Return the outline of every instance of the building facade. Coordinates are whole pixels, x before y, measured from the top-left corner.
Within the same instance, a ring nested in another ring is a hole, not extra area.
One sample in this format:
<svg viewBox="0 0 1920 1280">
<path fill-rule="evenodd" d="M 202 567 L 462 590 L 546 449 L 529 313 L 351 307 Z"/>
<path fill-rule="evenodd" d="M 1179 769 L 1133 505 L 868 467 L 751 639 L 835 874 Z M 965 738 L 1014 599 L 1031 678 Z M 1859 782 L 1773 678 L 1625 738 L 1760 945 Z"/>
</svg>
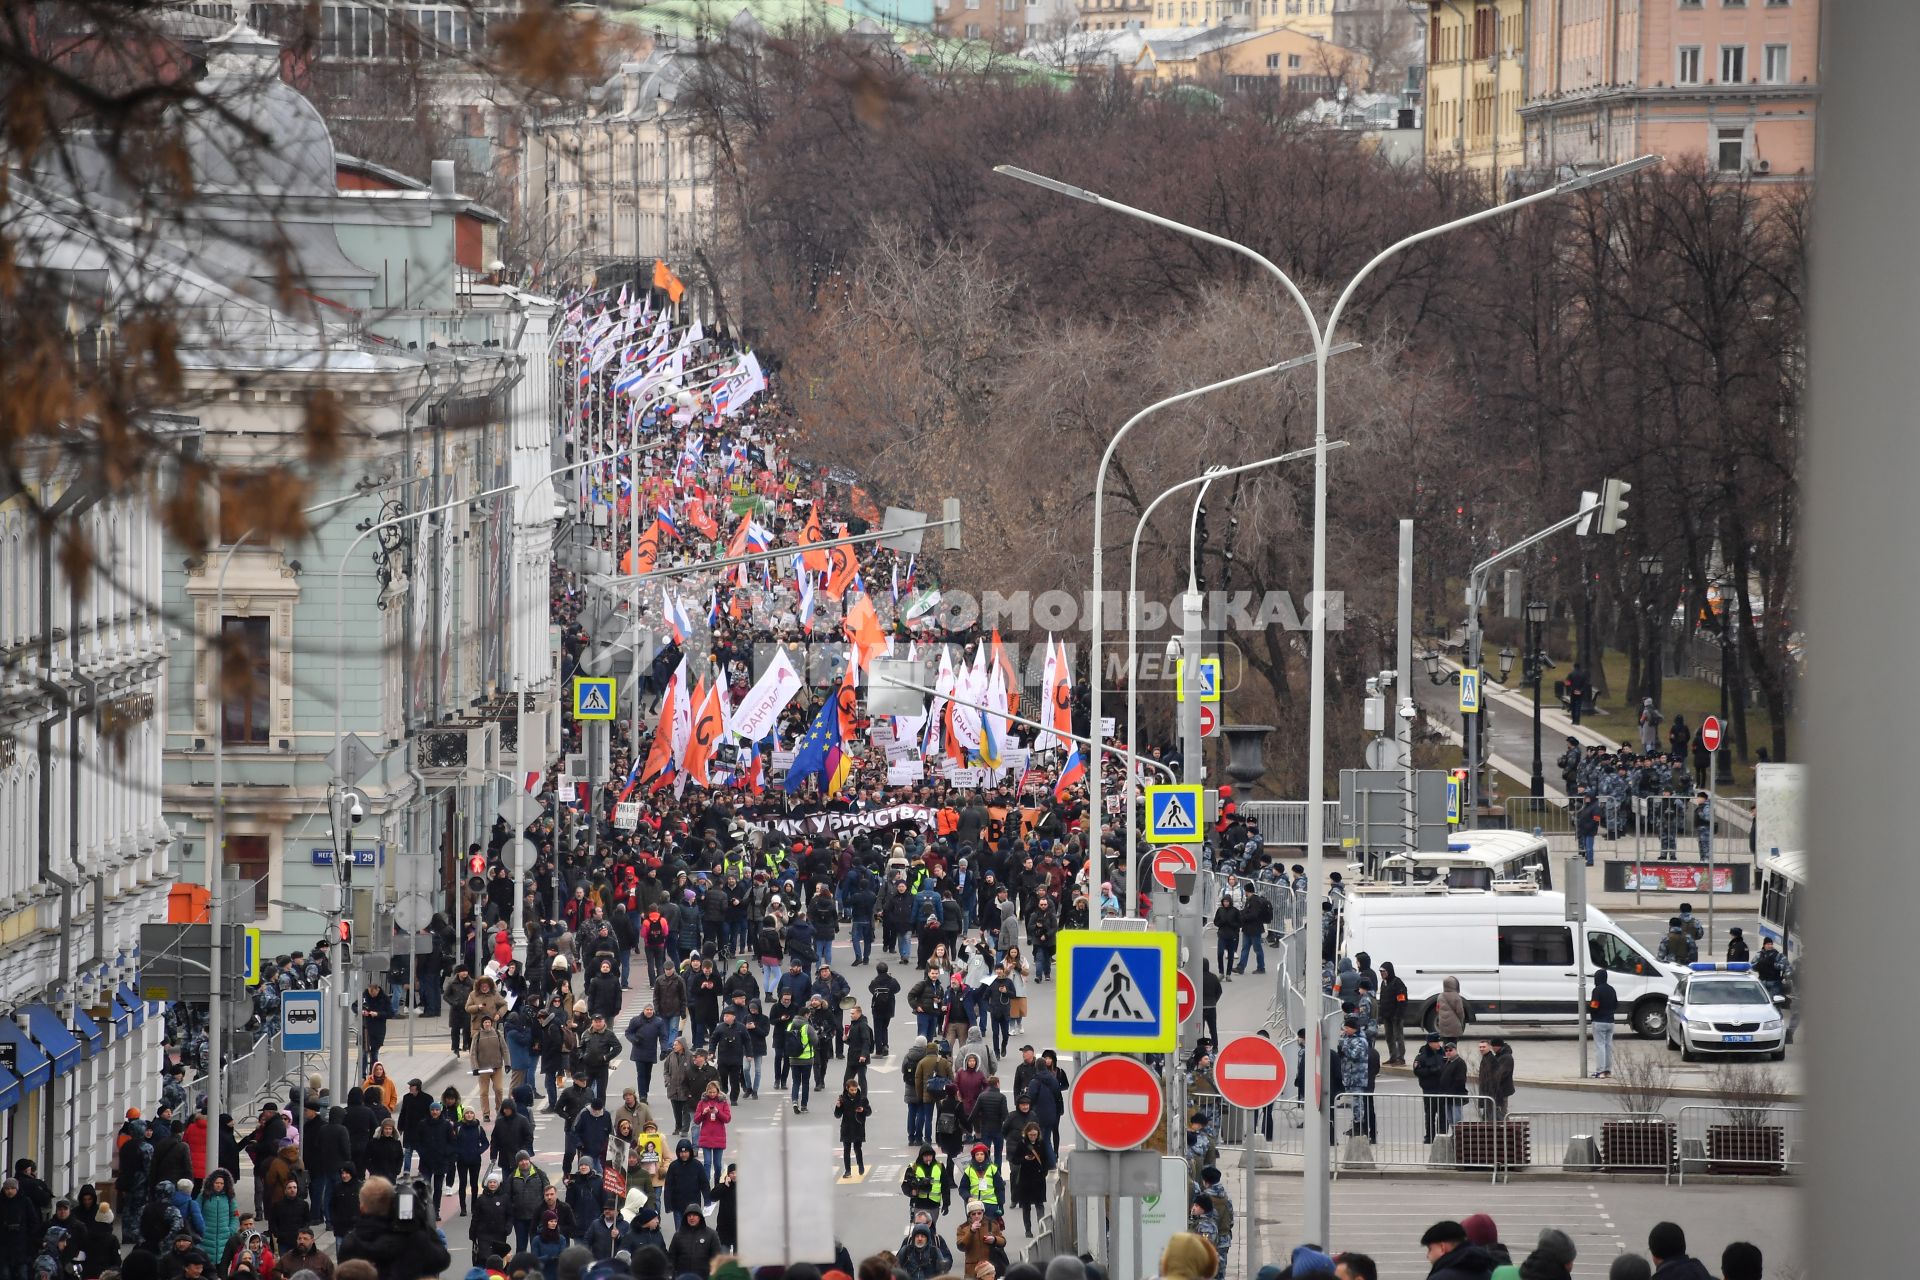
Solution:
<svg viewBox="0 0 1920 1280">
<path fill-rule="evenodd" d="M 0 1162 L 32 1157 L 49 1183 L 62 1189 L 107 1176 L 105 1154 L 126 1107 L 151 1108 L 158 1095 L 161 1007 L 144 1002 L 138 990 L 139 925 L 164 918 L 174 842 L 160 804 L 162 696 L 167 650 L 162 604 L 163 544 L 150 496 L 106 496 L 74 467 L 52 462 L 28 469 L 24 489 L 0 495 Z M 62 528 L 83 534 L 95 552 L 95 565 L 82 582 L 69 579 L 51 542 L 39 535 L 38 512 L 55 512 Z M 111 340 L 96 330 L 75 340 Z"/>
<path fill-rule="evenodd" d="M 544 278 L 590 279 L 613 268 L 615 275 L 639 267 L 641 279 L 649 279 L 654 259 L 672 264 L 693 295 L 682 303 L 704 318 L 712 315 L 712 285 L 700 263 L 714 231 L 715 196 L 711 150 L 695 133 L 690 115 L 676 103 L 693 62 L 662 44 L 640 61 L 627 63 L 609 80 L 592 91 L 587 105 L 526 124 L 522 209 L 542 229 L 536 253 Z"/>
<path fill-rule="evenodd" d="M 1526 163 L 1544 182 L 1567 171 L 1595 168 L 1652 152 L 1669 158 L 1701 154 L 1714 170 L 1763 182 L 1804 182 L 1812 174 L 1819 79 L 1820 0 L 1534 0 L 1527 52 L 1534 71 L 1531 93 L 1521 109 Z"/>
<path fill-rule="evenodd" d="M 1429 165 L 1457 165 L 1483 179 L 1493 200 L 1500 200 L 1526 159 L 1520 110 L 1529 97 L 1527 42 L 1529 0 L 1429 0 L 1425 75 L 1426 160 Z"/>
</svg>

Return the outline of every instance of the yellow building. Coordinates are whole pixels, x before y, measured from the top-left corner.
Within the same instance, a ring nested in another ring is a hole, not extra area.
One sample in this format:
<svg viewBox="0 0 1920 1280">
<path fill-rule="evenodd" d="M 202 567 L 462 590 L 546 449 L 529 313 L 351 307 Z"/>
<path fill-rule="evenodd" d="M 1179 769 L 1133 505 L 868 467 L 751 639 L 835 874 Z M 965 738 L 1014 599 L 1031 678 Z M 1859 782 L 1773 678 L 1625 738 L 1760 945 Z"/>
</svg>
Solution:
<svg viewBox="0 0 1920 1280">
<path fill-rule="evenodd" d="M 1527 0 L 1429 0 L 1426 93 L 1426 154 L 1429 165 L 1460 165 L 1489 178 L 1492 198 L 1502 199 L 1511 176 L 1524 168 L 1524 129 L 1519 111 L 1528 94 L 1525 60 Z"/>
<path fill-rule="evenodd" d="M 1279 81 L 1288 91 L 1318 96 L 1331 96 L 1341 87 L 1357 93 L 1367 85 L 1369 61 L 1363 54 L 1293 30 L 1283 28 L 1261 31 L 1220 27 L 1193 35 L 1178 29 L 1141 31 L 1143 46 L 1134 70 L 1146 81 L 1192 83 L 1244 91 L 1264 82 Z"/>
<path fill-rule="evenodd" d="M 1145 28 L 1207 28 L 1230 23 L 1243 28 L 1262 31 L 1283 28 L 1324 39 L 1332 37 L 1336 0 L 1145 0 L 1145 14 L 1137 13 L 1138 4 L 1130 14 L 1140 18 Z M 1080 0 L 1083 21 L 1108 17 L 1109 11 L 1099 6 L 1098 0 Z"/>
</svg>

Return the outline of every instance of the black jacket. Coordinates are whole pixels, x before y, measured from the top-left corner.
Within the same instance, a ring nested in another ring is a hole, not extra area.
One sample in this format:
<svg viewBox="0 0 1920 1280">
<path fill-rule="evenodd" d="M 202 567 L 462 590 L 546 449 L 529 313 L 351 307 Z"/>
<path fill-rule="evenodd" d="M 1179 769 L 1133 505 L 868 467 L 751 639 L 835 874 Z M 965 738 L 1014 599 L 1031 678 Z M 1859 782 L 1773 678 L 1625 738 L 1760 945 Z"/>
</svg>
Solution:
<svg viewBox="0 0 1920 1280">
<path fill-rule="evenodd" d="M 1713 1280 L 1711 1273 L 1698 1259 L 1683 1256 L 1679 1258 L 1666 1260 L 1653 1272 L 1653 1280 Z"/>
<path fill-rule="evenodd" d="M 339 1170 L 352 1161 L 351 1142 L 345 1126 L 340 1121 L 344 1109 L 333 1108 L 328 1121 L 310 1120 L 303 1135 L 302 1150 L 303 1160 L 311 1176 L 317 1180 L 336 1181 Z"/>
<path fill-rule="evenodd" d="M 420 1280 L 424 1277 L 438 1277 L 451 1267 L 451 1256 L 432 1231 L 397 1231 L 385 1220 L 362 1217 L 336 1251 L 338 1261 L 364 1259 L 373 1264 L 381 1280 Z"/>
<path fill-rule="evenodd" d="M 475 1256 L 479 1257 L 490 1251 L 485 1246 L 505 1246 L 513 1237 L 513 1224 L 506 1194 L 504 1188 L 491 1192 L 483 1190 L 473 1197 L 468 1236 L 473 1243 Z"/>
<path fill-rule="evenodd" d="M 1428 1274 L 1428 1280 L 1489 1280 L 1496 1264 L 1492 1256 L 1479 1246 L 1467 1243 L 1455 1248 L 1434 1263 Z"/>
<path fill-rule="evenodd" d="M 713 1258 L 721 1252 L 718 1235 L 702 1221 L 698 1226 L 683 1225 L 674 1235 L 667 1250 L 669 1260 L 675 1274 L 686 1273 L 702 1276 L 708 1274 Z"/>
</svg>

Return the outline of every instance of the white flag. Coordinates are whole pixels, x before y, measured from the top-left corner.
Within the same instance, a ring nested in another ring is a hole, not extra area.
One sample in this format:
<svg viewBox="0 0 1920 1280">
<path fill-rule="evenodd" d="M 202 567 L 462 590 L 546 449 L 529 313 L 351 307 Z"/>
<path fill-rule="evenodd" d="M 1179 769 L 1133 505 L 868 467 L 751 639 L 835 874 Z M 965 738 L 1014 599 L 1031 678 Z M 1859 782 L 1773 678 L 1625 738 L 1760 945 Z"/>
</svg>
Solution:
<svg viewBox="0 0 1920 1280">
<path fill-rule="evenodd" d="M 1057 659 L 1053 637 L 1049 634 L 1046 644 L 1046 654 L 1042 677 L 1041 687 L 1050 704 L 1053 693 L 1057 668 Z M 1061 744 L 1050 730 L 1042 730 L 1037 737 L 1033 746 L 1036 751 L 1050 750 Z"/>
<path fill-rule="evenodd" d="M 733 710 L 731 729 L 736 735 L 750 742 L 760 741 L 773 731 L 781 715 L 804 683 L 783 648 L 777 652 L 764 673 Z"/>
</svg>

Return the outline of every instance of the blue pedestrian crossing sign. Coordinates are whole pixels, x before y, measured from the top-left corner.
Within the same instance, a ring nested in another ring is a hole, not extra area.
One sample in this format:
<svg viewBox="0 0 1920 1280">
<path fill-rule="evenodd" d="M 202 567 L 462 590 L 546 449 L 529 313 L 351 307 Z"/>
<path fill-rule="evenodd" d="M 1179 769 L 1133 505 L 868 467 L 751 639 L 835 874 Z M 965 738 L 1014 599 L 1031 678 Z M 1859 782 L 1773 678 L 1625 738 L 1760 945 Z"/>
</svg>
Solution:
<svg viewBox="0 0 1920 1280">
<path fill-rule="evenodd" d="M 1460 823 L 1461 795 L 1461 778 L 1450 774 L 1446 780 L 1446 821 L 1451 824 Z"/>
<path fill-rule="evenodd" d="M 616 693 L 616 681 L 612 678 L 576 677 L 572 683 L 574 720 L 597 720 L 610 721 L 615 719 Z"/>
<path fill-rule="evenodd" d="M 1478 714 L 1481 708 L 1481 684 L 1479 669 L 1462 667 L 1459 674 L 1459 711 L 1464 714 Z"/>
<path fill-rule="evenodd" d="M 1148 820 L 1146 837 L 1149 843 L 1197 842 L 1201 839 L 1204 808 L 1203 786 L 1195 785 L 1149 785 L 1145 790 Z"/>
<path fill-rule="evenodd" d="M 1125 932 L 1114 930 L 1071 930 L 1059 932 L 1056 942 L 1059 973 L 1056 998 L 1055 1044 L 1072 1051 L 1136 1053 L 1172 1052 L 1177 1046 L 1177 938 L 1173 932 Z"/>
<path fill-rule="evenodd" d="M 309 1053 L 322 1051 L 325 1047 L 324 993 L 317 990 L 289 990 L 281 993 L 281 1025 L 282 1047 L 289 1052 Z"/>
<path fill-rule="evenodd" d="M 1199 659 L 1193 670 L 1193 678 L 1189 688 L 1186 661 L 1182 659 L 1176 662 L 1176 692 L 1179 701 L 1186 701 L 1191 695 L 1203 703 L 1216 703 L 1220 701 L 1220 661 L 1218 657 L 1207 656 Z"/>
</svg>

